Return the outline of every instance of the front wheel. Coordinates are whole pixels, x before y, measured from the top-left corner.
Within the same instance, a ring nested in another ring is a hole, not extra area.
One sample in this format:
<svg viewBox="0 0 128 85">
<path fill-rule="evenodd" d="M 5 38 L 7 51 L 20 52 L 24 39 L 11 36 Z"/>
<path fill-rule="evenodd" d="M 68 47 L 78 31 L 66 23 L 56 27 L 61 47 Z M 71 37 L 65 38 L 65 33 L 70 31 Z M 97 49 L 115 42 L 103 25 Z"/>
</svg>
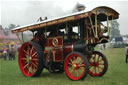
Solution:
<svg viewBox="0 0 128 85">
<path fill-rule="evenodd" d="M 23 74 L 28 77 L 31 77 L 40 75 L 42 71 L 44 66 L 43 65 L 43 56 L 42 49 L 38 43 L 34 42 L 27 42 L 23 44 L 20 50 L 19 55 L 19 63 L 20 69 Z"/>
<path fill-rule="evenodd" d="M 91 54 L 91 55 L 88 56 L 89 68 L 89 73 L 91 76 L 95 76 L 95 77 L 99 76 L 103 76 L 106 72 L 108 68 L 108 62 L 106 56 L 104 56 L 101 52 L 95 51 L 94 50 Z"/>
<path fill-rule="evenodd" d="M 87 76 L 88 72 L 88 62 L 86 58 L 82 53 L 77 52 L 73 52 L 69 54 L 65 60 L 64 66 L 65 72 L 69 79 L 74 80 L 82 80 Z"/>
</svg>

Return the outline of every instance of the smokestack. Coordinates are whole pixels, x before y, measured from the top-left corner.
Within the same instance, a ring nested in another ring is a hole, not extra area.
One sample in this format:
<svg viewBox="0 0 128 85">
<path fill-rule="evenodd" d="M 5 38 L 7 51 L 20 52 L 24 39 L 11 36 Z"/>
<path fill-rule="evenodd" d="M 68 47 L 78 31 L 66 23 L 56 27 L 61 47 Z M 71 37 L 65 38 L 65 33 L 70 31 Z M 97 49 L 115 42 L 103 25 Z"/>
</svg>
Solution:
<svg viewBox="0 0 128 85">
<path fill-rule="evenodd" d="M 73 13 L 85 10 L 86 7 L 82 4 L 78 3 L 74 6 L 76 7 L 73 9 Z"/>
</svg>

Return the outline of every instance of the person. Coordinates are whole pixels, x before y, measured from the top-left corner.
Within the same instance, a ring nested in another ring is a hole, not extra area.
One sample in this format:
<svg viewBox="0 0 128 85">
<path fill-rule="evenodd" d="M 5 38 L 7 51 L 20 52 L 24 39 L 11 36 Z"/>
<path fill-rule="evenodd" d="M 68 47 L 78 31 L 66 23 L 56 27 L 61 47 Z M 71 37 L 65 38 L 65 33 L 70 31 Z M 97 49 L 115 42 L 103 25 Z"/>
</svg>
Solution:
<svg viewBox="0 0 128 85">
<path fill-rule="evenodd" d="M 36 34 L 35 32 L 35 34 L 31 41 L 33 41 L 37 43 L 42 46 L 44 46 L 44 44 L 46 40 L 44 32 L 44 30 L 39 30 L 39 32 L 38 30 Z"/>
<path fill-rule="evenodd" d="M 127 64 L 128 62 L 128 44 L 127 42 L 125 49 L 126 61 Z"/>
<path fill-rule="evenodd" d="M 105 51 L 106 46 L 105 42 L 103 45 Z"/>
<path fill-rule="evenodd" d="M 5 47 L 3 50 L 3 55 L 5 61 L 7 57 L 7 49 Z"/>
<path fill-rule="evenodd" d="M 100 51 L 103 49 L 103 45 L 102 44 L 98 45 L 100 46 Z"/>
<path fill-rule="evenodd" d="M 13 60 L 11 59 L 15 60 L 15 51 L 16 53 L 15 48 L 12 44 L 11 47 L 9 49 L 9 60 Z"/>
</svg>

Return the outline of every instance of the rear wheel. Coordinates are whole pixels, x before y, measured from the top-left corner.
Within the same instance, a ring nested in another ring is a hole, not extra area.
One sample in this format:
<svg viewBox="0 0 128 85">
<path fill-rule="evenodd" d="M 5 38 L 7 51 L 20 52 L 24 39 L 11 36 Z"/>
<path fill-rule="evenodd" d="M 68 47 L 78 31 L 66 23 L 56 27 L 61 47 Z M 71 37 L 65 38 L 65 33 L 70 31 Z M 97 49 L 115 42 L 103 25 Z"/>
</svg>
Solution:
<svg viewBox="0 0 128 85">
<path fill-rule="evenodd" d="M 74 80 L 82 80 L 87 76 L 88 72 L 88 62 L 86 58 L 82 53 L 77 52 L 73 52 L 69 54 L 65 60 L 64 66 L 65 72 L 69 79 Z"/>
<path fill-rule="evenodd" d="M 42 71 L 44 66 L 43 65 L 43 56 L 42 49 L 38 43 L 34 42 L 27 42 L 23 44 L 20 50 L 19 55 L 19 64 L 21 71 L 25 76 L 30 77 L 36 76 L 40 75 Z"/>
<path fill-rule="evenodd" d="M 103 76 L 106 72 L 108 68 L 108 62 L 106 56 L 104 56 L 101 52 L 95 51 L 93 51 L 91 55 L 90 54 L 88 58 L 89 64 L 89 72 L 88 73 L 92 76 Z"/>
</svg>

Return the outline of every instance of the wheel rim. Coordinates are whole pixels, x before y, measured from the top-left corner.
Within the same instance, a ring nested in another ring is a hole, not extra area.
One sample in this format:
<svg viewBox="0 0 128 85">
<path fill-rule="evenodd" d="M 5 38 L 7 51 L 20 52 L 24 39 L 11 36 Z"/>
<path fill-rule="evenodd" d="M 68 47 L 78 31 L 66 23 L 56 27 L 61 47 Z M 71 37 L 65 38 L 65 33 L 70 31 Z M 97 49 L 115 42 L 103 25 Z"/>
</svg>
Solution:
<svg viewBox="0 0 128 85">
<path fill-rule="evenodd" d="M 86 66 L 84 60 L 80 55 L 76 54 L 72 54 L 70 55 L 69 55 L 65 61 L 65 71 L 68 77 L 73 80 L 77 80 L 81 79 L 84 75 L 86 70 L 85 68 Z"/>
<path fill-rule="evenodd" d="M 102 55 L 97 54 L 95 53 L 96 54 L 92 54 L 90 59 L 89 60 L 89 65 L 90 63 L 89 68 L 89 74 L 92 76 L 99 76 L 104 72 L 105 66 L 105 62 Z"/>
<path fill-rule="evenodd" d="M 34 75 L 37 70 L 38 62 L 37 52 L 36 51 L 32 44 L 28 43 L 26 43 L 22 45 L 19 55 L 19 64 L 21 71 L 24 75 L 29 77 Z"/>
</svg>

